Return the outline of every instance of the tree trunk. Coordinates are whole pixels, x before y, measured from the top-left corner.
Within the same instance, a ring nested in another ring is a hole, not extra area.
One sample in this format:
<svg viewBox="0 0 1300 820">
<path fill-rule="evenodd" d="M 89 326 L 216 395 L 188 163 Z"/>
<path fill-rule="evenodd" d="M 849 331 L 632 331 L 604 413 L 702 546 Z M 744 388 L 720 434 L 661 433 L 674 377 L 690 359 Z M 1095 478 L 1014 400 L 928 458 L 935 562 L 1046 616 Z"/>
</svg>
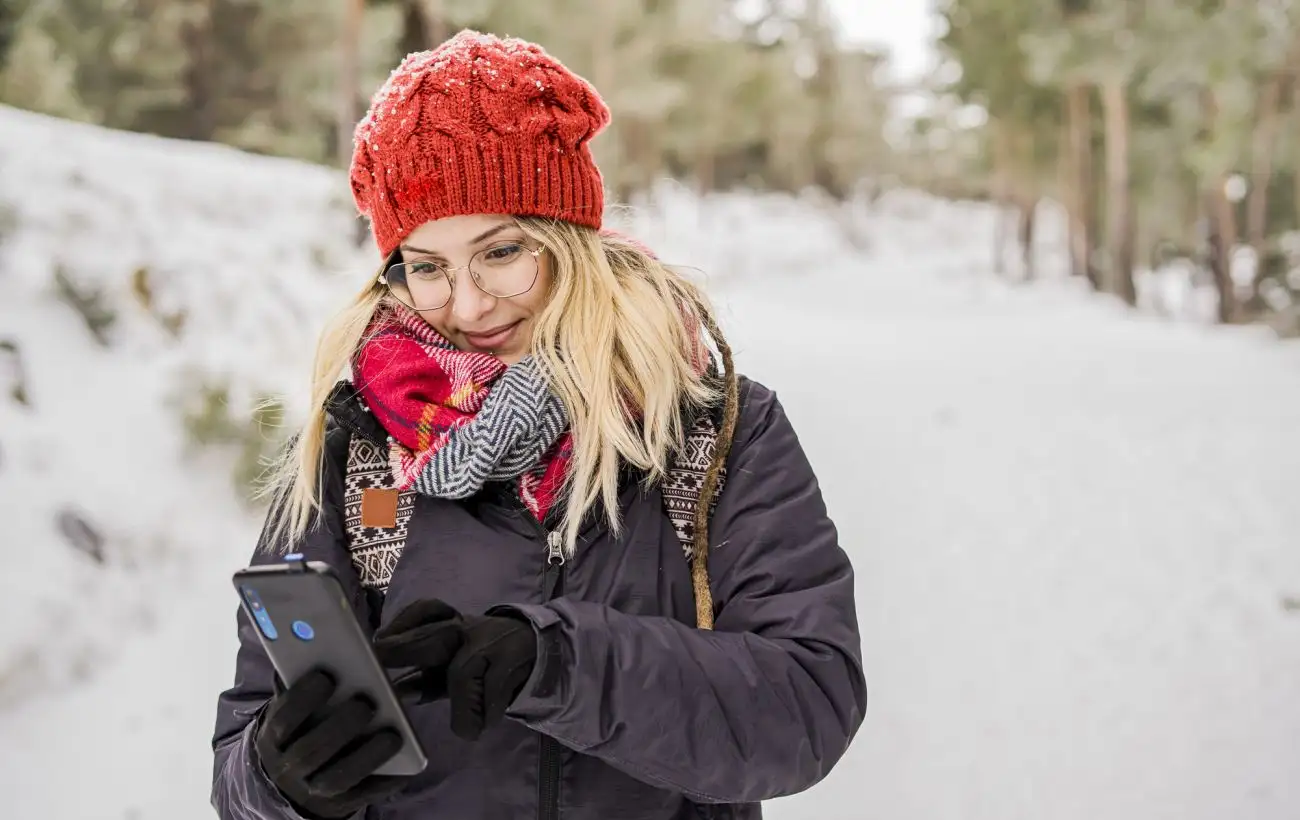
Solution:
<svg viewBox="0 0 1300 820">
<path fill-rule="evenodd" d="M 1105 163 L 1098 157 L 1099 143 L 1104 152 L 1104 121 L 1101 141 L 1090 137 L 1088 150 L 1090 178 L 1087 179 L 1088 205 L 1086 216 L 1089 247 L 1090 280 L 1096 292 L 1105 292 L 1107 288 L 1105 272 L 1102 261 L 1098 258 L 1105 236 L 1103 224 L 1104 209 L 1106 198 L 1107 180 Z"/>
<path fill-rule="evenodd" d="M 338 91 L 337 160 L 342 167 L 348 167 L 352 153 L 352 137 L 358 118 L 358 103 L 360 96 L 360 48 L 365 0 L 345 0 L 346 5 L 340 42 L 340 58 Z"/>
<path fill-rule="evenodd" d="M 1235 290 L 1232 274 L 1233 253 L 1237 240 L 1236 222 L 1232 204 L 1228 199 L 1225 184 L 1228 176 L 1227 169 L 1208 172 L 1203 183 L 1206 206 L 1206 214 L 1210 232 L 1210 264 L 1219 298 L 1218 318 L 1221 323 L 1232 323 L 1237 315 Z M 1205 88 L 1201 96 L 1204 120 L 1203 139 L 1212 140 L 1219 127 L 1219 106 L 1213 90 Z"/>
<path fill-rule="evenodd" d="M 1258 264 L 1262 270 L 1266 247 L 1268 189 L 1272 174 L 1275 147 L 1280 124 L 1279 109 L 1284 75 L 1279 72 L 1269 78 L 1261 92 L 1255 128 L 1252 137 L 1251 160 L 1251 183 L 1247 205 L 1246 232 L 1247 241 L 1255 251 Z"/>
<path fill-rule="evenodd" d="M 1005 250 L 1007 243 L 1007 235 L 1008 217 L 1006 203 L 998 196 L 994 201 L 994 215 L 993 254 L 992 261 L 994 274 L 1000 277 L 1005 275 L 1006 270 L 1005 261 Z"/>
<path fill-rule="evenodd" d="M 714 142 L 709 139 L 701 148 L 695 162 L 695 174 L 697 185 L 697 193 L 703 196 L 713 191 L 716 186 L 716 160 L 713 146 Z"/>
<path fill-rule="evenodd" d="M 1034 241 L 1036 222 L 1036 212 L 1038 201 L 1035 197 L 1025 197 L 1020 200 L 1018 211 L 1019 215 L 1018 238 L 1023 258 L 1023 277 L 1026 282 L 1035 279 L 1036 271 Z"/>
<path fill-rule="evenodd" d="M 1179 187 L 1181 194 L 1180 200 L 1184 208 L 1181 221 L 1182 230 L 1179 236 L 1179 254 L 1192 259 L 1200 242 L 1200 234 L 1203 212 L 1201 189 L 1201 181 L 1191 169 L 1186 169 Z"/>
<path fill-rule="evenodd" d="M 1094 237 L 1093 228 L 1095 208 L 1092 195 L 1093 175 L 1091 112 L 1089 86 L 1077 83 L 1067 90 L 1067 154 L 1070 158 L 1068 165 L 1070 176 L 1068 180 L 1072 271 L 1076 275 L 1086 276 L 1095 289 L 1100 289 L 1094 266 L 1092 248 Z"/>
<path fill-rule="evenodd" d="M 1005 254 L 1007 243 L 1007 228 L 1010 215 L 1008 209 L 1013 203 L 1011 171 L 1011 140 L 1007 126 L 1002 123 L 996 123 L 992 125 L 993 155 L 993 176 L 991 190 L 994 206 L 995 222 L 994 227 L 993 272 L 1000 277 L 1006 273 Z"/>
<path fill-rule="evenodd" d="M 7 64 L 9 53 L 15 40 L 18 21 L 22 14 L 22 10 L 13 2 L 0 2 L 0 72 L 3 72 Z"/>
<path fill-rule="evenodd" d="M 1294 226 L 1296 230 L 1300 230 L 1300 162 L 1298 162 L 1292 176 L 1293 184 L 1293 190 Z"/>
<path fill-rule="evenodd" d="M 1237 319 L 1237 301 L 1232 273 L 1232 255 L 1238 240 L 1236 221 L 1233 204 L 1228 199 L 1225 188 L 1227 177 L 1223 175 L 1213 178 L 1211 190 L 1207 193 L 1210 222 L 1212 226 L 1212 267 L 1219 298 L 1218 320 L 1228 325 Z"/>
<path fill-rule="evenodd" d="M 1137 303 L 1133 276 L 1134 254 L 1134 215 L 1131 208 L 1129 138 L 1130 134 L 1128 88 L 1123 80 L 1107 80 L 1102 86 L 1102 94 L 1106 141 L 1107 206 L 1108 223 L 1107 238 L 1111 266 L 1110 275 L 1110 290 L 1132 306 Z"/>
<path fill-rule="evenodd" d="M 809 146 L 811 155 L 813 184 L 837 200 L 844 200 L 846 193 L 838 178 L 838 170 L 833 163 L 831 147 L 835 137 L 837 110 L 837 45 L 827 37 L 826 30 L 821 27 L 819 18 L 824 10 L 821 3 L 816 3 L 812 24 L 816 33 L 812 45 L 815 62 L 815 72 L 806 85 L 807 93 L 812 97 L 815 112 Z"/>
<path fill-rule="evenodd" d="M 423 0 L 422 6 L 425 16 L 425 27 L 428 34 L 429 43 L 428 48 L 435 48 L 451 37 L 450 25 L 447 18 L 444 0 Z"/>
<path fill-rule="evenodd" d="M 421 0 L 403 0 L 402 9 L 402 25 L 400 34 L 398 38 L 398 49 L 403 56 L 430 48 L 433 34 L 428 27 L 428 20 Z"/>
<path fill-rule="evenodd" d="M 661 163 L 661 157 L 654 123 L 640 117 L 624 117 L 622 133 L 625 137 L 625 164 L 627 172 L 625 179 L 625 190 L 617 199 L 621 202 L 630 202 L 636 193 L 649 193 L 656 183 Z"/>
<path fill-rule="evenodd" d="M 1066 210 L 1066 243 L 1069 254 L 1069 276 L 1081 276 L 1085 273 L 1079 262 L 1077 251 L 1077 244 L 1079 240 L 1078 220 L 1079 212 L 1078 202 L 1079 198 L 1078 188 L 1077 157 L 1071 148 L 1072 123 L 1067 109 L 1059 124 L 1057 142 L 1059 149 L 1056 153 L 1057 165 L 1057 184 L 1058 198 Z"/>
<path fill-rule="evenodd" d="M 201 13 L 183 26 L 181 36 L 186 46 L 189 58 L 183 76 L 187 106 L 190 113 L 178 136 L 195 141 L 214 141 L 217 125 L 216 107 L 218 98 L 215 75 L 213 16 L 217 10 L 213 8 L 218 0 L 203 0 L 198 5 Z"/>
<path fill-rule="evenodd" d="M 601 89 L 614 89 L 618 80 L 617 50 L 618 40 L 618 13 L 613 3 L 601 2 L 593 6 L 591 50 L 592 70 L 591 79 L 594 86 Z M 623 197 L 627 189 L 628 169 L 623 162 L 625 131 L 622 122 L 616 120 L 592 145 L 598 166 L 603 169 L 606 187 L 618 202 L 626 202 Z"/>
</svg>

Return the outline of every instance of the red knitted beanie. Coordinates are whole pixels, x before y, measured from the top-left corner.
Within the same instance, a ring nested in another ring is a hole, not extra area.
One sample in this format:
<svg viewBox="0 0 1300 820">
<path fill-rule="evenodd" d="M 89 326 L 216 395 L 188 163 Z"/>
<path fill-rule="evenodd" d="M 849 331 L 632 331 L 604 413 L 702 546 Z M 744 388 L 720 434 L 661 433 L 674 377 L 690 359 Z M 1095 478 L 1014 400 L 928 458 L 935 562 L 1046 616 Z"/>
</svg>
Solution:
<svg viewBox="0 0 1300 820">
<path fill-rule="evenodd" d="M 350 178 L 357 209 L 369 218 L 380 254 L 388 256 L 408 234 L 425 222 L 452 215 L 491 213 L 552 217 L 600 229 L 604 207 L 603 183 L 587 143 L 609 123 L 610 112 L 593 87 L 537 45 L 513 38 L 504 39 L 467 29 L 433 50 L 409 54 L 373 97 L 369 111 L 356 128 Z"/>
</svg>

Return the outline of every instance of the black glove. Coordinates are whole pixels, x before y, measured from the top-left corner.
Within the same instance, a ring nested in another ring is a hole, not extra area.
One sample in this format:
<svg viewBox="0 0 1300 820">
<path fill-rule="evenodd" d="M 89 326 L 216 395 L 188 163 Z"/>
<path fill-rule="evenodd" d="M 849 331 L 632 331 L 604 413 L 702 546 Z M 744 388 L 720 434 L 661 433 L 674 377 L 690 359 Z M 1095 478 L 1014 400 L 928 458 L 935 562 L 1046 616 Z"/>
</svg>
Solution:
<svg viewBox="0 0 1300 820">
<path fill-rule="evenodd" d="M 384 666 L 393 669 L 414 668 L 394 682 L 399 694 L 417 698 L 422 703 L 449 696 L 451 703 L 451 730 L 460 738 L 476 741 L 484 730 L 499 722 L 532 673 L 537 653 L 537 636 L 530 622 L 519 616 L 464 616 L 442 601 L 429 600 L 413 603 L 375 634 L 376 654 Z"/>
<path fill-rule="evenodd" d="M 402 787 L 409 778 L 376 776 L 372 774 L 399 750 L 403 741 L 395 730 L 370 726 L 375 714 L 375 706 L 359 695 L 335 705 L 327 705 L 337 686 L 327 673 L 317 670 L 305 675 L 274 698 L 260 720 L 255 741 L 256 753 L 267 776 L 302 815 L 327 820 L 342 819 Z"/>
</svg>

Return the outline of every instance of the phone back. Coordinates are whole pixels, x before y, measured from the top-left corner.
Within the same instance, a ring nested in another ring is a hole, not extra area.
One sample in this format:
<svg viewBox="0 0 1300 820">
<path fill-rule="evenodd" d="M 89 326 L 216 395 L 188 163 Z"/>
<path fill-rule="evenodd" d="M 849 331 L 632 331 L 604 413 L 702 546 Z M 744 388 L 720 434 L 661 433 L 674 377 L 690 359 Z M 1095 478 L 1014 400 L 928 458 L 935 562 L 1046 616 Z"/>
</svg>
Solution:
<svg viewBox="0 0 1300 820">
<path fill-rule="evenodd" d="M 334 700 L 341 701 L 361 692 L 377 706 L 376 726 L 391 726 L 404 736 L 402 749 L 375 773 L 386 775 L 410 775 L 422 771 L 428 762 L 385 672 L 374 655 L 371 645 L 331 568 L 321 562 L 288 562 L 284 564 L 253 566 L 235 573 L 233 580 L 245 611 L 258 630 L 261 642 L 282 680 L 287 686 L 315 667 L 324 668 L 339 684 Z"/>
</svg>

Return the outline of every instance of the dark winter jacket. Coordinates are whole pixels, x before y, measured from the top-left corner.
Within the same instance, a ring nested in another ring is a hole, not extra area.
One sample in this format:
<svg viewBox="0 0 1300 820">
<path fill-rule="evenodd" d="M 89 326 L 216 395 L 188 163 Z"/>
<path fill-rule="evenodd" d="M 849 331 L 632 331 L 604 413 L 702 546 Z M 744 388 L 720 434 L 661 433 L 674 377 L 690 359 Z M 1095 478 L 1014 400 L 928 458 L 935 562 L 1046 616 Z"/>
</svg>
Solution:
<svg viewBox="0 0 1300 820">
<path fill-rule="evenodd" d="M 740 417 L 727 468 L 727 483 L 712 518 L 710 572 L 716 619 L 715 631 L 696 629 L 690 569 L 657 492 L 630 478 L 621 492 L 624 530 L 613 538 L 600 515 L 590 516 L 574 558 L 564 564 L 556 598 L 544 601 L 545 530 L 503 485 L 464 502 L 416 496 L 402 553 L 383 596 L 364 590 L 345 538 L 344 468 L 355 429 L 353 408 L 334 406 L 326 440 L 325 516 L 296 550 L 333 566 L 348 586 L 354 605 L 372 628 L 417 599 L 437 597 L 468 613 L 506 603 L 532 621 L 539 634 L 539 659 L 530 681 L 507 713 L 508 719 L 471 744 L 450 733 L 446 700 L 408 709 L 431 762 L 404 791 L 365 812 L 369 820 L 456 820 L 557 817 L 569 820 L 671 820 L 761 817 L 758 801 L 799 792 L 819 782 L 844 753 L 864 717 L 866 698 L 855 609 L 853 573 L 796 434 L 772 391 L 742 379 Z M 212 802 L 224 820 L 281 820 L 298 817 L 263 773 L 254 753 L 255 718 L 274 693 L 274 670 L 241 612 L 235 685 L 219 697 Z M 255 562 L 276 560 L 259 549 Z"/>
</svg>

